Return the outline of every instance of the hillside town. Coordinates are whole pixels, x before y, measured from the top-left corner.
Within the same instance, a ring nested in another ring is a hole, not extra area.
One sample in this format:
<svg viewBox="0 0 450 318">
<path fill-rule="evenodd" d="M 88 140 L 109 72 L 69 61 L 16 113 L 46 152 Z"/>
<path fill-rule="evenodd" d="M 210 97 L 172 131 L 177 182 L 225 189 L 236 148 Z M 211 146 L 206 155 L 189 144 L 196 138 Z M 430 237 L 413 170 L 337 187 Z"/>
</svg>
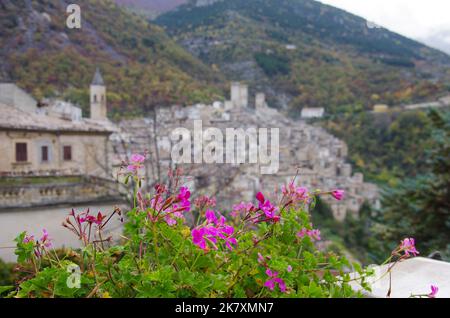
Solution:
<svg viewBox="0 0 450 318">
<path fill-rule="evenodd" d="M 357 218 L 359 209 L 365 201 L 374 206 L 378 206 L 378 190 L 375 185 L 364 182 L 363 173 L 352 173 L 352 166 L 346 162 L 347 148 L 345 143 L 329 134 L 324 129 L 307 124 L 304 120 L 296 121 L 290 119 L 267 105 L 264 94 L 258 92 L 254 99 L 254 105 L 250 105 L 247 86 L 241 83 L 231 83 L 230 100 L 214 102 L 210 105 L 199 104 L 186 107 L 176 106 L 157 109 L 154 117 L 125 120 L 120 123 L 122 139 L 126 142 L 116 142 L 114 148 L 116 152 L 116 161 L 127 153 L 149 151 L 151 158 L 158 158 L 159 165 L 155 166 L 154 160 L 150 160 L 146 167 L 151 180 L 158 177 L 158 173 L 167 171 L 172 164 L 171 157 L 172 144 L 169 132 L 178 127 L 193 129 L 193 120 L 201 120 L 204 128 L 217 127 L 224 131 L 230 127 L 246 129 L 250 127 L 280 128 L 280 164 L 278 172 L 262 176 L 258 165 L 248 163 L 239 165 L 221 164 L 194 164 L 182 165 L 183 170 L 187 175 L 186 179 L 192 188 L 209 195 L 213 194 L 218 197 L 218 202 L 237 203 L 241 201 L 252 201 L 257 191 L 277 189 L 295 180 L 295 184 L 305 186 L 312 190 L 317 189 L 327 190 L 338 188 L 344 189 L 348 194 L 343 201 L 329 201 L 335 218 L 341 221 L 345 219 L 347 212 Z M 157 155 L 154 140 L 157 140 Z"/>
<path fill-rule="evenodd" d="M 0 99 L 3 115 L 0 124 L 3 156 L 0 163 L 2 182 L 0 194 L 0 206 L 6 208 L 85 202 L 119 196 L 119 189 L 116 183 L 118 170 L 122 162 L 127 161 L 132 153 L 148 153 L 145 176 L 149 186 L 164 179 L 168 171 L 176 167 L 171 158 L 173 143 L 170 138 L 171 132 L 178 127 L 193 129 L 194 120 L 201 120 L 204 128 L 213 127 L 223 130 L 230 128 L 278 128 L 280 136 L 279 167 L 273 174 L 261 175 L 259 164 L 183 164 L 184 180 L 191 188 L 216 197 L 225 204 L 252 200 L 258 191 L 276 189 L 293 181 L 310 189 L 328 190 L 338 188 L 344 189 L 348 194 L 343 201 L 329 201 L 336 220 L 343 221 L 349 212 L 356 218 L 361 205 L 366 201 L 374 206 L 378 205 L 378 191 L 375 185 L 365 182 L 362 173 L 352 173 L 352 166 L 346 162 L 347 147 L 344 142 L 334 137 L 321 128 L 310 125 L 303 120 L 293 121 L 267 105 L 264 93 L 257 93 L 251 106 L 247 85 L 237 82 L 231 83 L 230 100 L 216 101 L 209 105 L 175 106 L 157 108 L 152 116 L 122 121 L 114 124 L 107 118 L 106 86 L 98 69 L 90 85 L 90 118 L 84 118 L 80 108 L 68 102 L 59 100 L 48 100 L 39 105 L 31 96 L 13 84 L 0 84 Z M 323 110 L 306 109 L 305 119 L 323 114 Z"/>
</svg>

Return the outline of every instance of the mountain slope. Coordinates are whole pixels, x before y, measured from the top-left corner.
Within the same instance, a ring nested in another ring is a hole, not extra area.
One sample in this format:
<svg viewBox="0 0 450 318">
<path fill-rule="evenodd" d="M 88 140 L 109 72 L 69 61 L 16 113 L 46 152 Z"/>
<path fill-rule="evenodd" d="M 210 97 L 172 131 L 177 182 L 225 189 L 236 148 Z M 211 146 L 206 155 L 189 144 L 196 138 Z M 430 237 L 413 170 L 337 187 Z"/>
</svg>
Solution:
<svg viewBox="0 0 450 318">
<path fill-rule="evenodd" d="M 194 102 L 209 99 L 221 92 L 214 86 L 216 82 L 220 82 L 220 74 L 212 72 L 210 68 L 188 53 L 169 38 L 161 28 L 121 9 L 111 1 L 77 1 L 81 8 L 82 22 L 82 29 L 70 29 L 65 26 L 66 7 L 71 1 L 37 0 L 1 0 L 0 5 L 0 81 L 12 81 L 39 98 L 46 96 L 62 96 L 79 103 L 85 108 L 88 103 L 88 89 L 96 66 L 100 67 L 108 87 L 108 100 L 112 110 L 116 112 L 132 113 L 146 105 Z"/>
<path fill-rule="evenodd" d="M 153 17 L 171 10 L 182 4 L 186 3 L 188 0 L 114 0 L 118 4 L 124 6 L 138 13 L 140 13 L 150 17 Z"/>
<path fill-rule="evenodd" d="M 399 104 L 424 100 L 447 92 L 450 75 L 450 58 L 446 54 L 384 29 L 368 28 L 365 20 L 341 10 L 312 0 L 226 0 L 207 6 L 196 6 L 196 0 L 158 17 L 155 22 L 164 27 L 179 43 L 206 63 L 218 68 L 230 79 L 247 80 L 259 89 L 264 89 L 278 106 L 290 107 L 294 112 L 303 106 L 324 106 L 331 112 L 352 112 L 370 107 L 375 103 Z"/>
</svg>

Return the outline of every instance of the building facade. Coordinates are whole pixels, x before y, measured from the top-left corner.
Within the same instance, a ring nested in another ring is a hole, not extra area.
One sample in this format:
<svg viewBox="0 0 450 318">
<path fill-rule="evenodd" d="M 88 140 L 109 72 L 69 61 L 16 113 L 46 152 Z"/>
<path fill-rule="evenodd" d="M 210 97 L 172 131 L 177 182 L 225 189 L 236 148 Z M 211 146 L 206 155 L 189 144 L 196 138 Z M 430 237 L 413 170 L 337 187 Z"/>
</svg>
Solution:
<svg viewBox="0 0 450 318">
<path fill-rule="evenodd" d="M 111 166 L 109 157 L 110 149 L 110 137 L 116 130 L 115 126 L 108 120 L 106 110 L 106 89 L 98 69 L 91 84 L 91 118 L 83 118 L 80 108 L 68 102 L 57 100 L 46 100 L 39 104 L 27 93 L 13 84 L 0 84 L 0 161 L 0 206 L 11 206 L 14 202 L 14 195 L 20 193 L 24 198 L 35 192 L 27 201 L 37 204 L 42 201 L 48 204 L 52 203 L 52 189 L 55 189 L 55 202 L 61 203 L 64 198 L 56 196 L 57 188 L 61 186 L 61 181 L 56 178 L 83 177 L 76 182 L 78 187 L 89 177 L 107 180 L 111 178 Z M 41 192 L 42 198 L 39 198 L 38 184 L 44 180 L 44 184 Z M 62 182 L 67 186 L 74 187 L 73 183 Z M 65 191 L 72 196 L 74 191 Z M 28 187 L 31 182 L 35 187 Z M 44 192 L 50 195 L 45 197 Z"/>
</svg>

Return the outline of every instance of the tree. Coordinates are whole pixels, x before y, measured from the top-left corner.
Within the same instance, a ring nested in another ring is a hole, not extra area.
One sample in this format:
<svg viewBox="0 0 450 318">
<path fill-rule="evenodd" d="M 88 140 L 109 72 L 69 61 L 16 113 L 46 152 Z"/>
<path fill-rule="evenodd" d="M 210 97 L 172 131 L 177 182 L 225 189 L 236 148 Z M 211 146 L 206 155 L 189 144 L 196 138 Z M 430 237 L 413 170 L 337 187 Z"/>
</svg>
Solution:
<svg viewBox="0 0 450 318">
<path fill-rule="evenodd" d="M 420 250 L 422 250 L 422 255 L 438 250 L 450 256 L 450 152 L 450 112 L 440 112 L 432 109 L 428 115 L 432 122 L 433 129 L 432 134 L 433 143 L 426 153 L 428 169 L 427 173 L 405 181 L 394 190 L 385 191 L 382 200 L 383 210 L 380 216 L 380 223 L 384 225 L 379 234 L 386 241 L 395 242 L 405 237 L 414 237 Z"/>
</svg>

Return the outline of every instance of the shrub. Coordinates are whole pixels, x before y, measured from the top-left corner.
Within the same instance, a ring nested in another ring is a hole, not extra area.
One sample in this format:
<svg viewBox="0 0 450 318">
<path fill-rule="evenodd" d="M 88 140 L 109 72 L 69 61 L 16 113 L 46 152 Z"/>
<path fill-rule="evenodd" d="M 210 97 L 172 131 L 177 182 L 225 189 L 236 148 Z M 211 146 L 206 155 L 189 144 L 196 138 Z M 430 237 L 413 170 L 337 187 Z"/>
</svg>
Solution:
<svg viewBox="0 0 450 318">
<path fill-rule="evenodd" d="M 20 266 L 32 274 L 16 287 L 6 287 L 2 290 L 13 289 L 8 297 L 350 297 L 361 296 L 361 292 L 355 292 L 350 285 L 351 280 L 357 280 L 366 290 L 370 289 L 366 281 L 368 273 L 356 264 L 354 268 L 360 274 L 353 278 L 348 273 L 353 267 L 346 259 L 331 252 L 322 252 L 316 248 L 315 241 L 320 240 L 320 231 L 312 227 L 308 210 L 313 206 L 317 195 L 331 195 L 337 200 L 342 199 L 343 192 L 338 190 L 327 192 L 308 192 L 305 188 L 296 186 L 292 183 L 282 189 L 282 195 L 275 205 L 261 193 L 257 193 L 255 203 L 241 203 L 233 207 L 228 219 L 214 209 L 216 203 L 214 199 L 204 196 L 198 197 L 191 205 L 191 192 L 185 187 L 179 187 L 179 173 L 172 174 L 171 188 L 157 184 L 151 194 L 144 194 L 140 186 L 142 182 L 139 172 L 145 158 L 139 155 L 134 155 L 125 175 L 125 182 L 134 184 L 134 198 L 133 209 L 126 214 L 126 222 L 122 241 L 115 244 L 110 236 L 105 235 L 105 229 L 113 217 L 123 218 L 122 212 L 117 207 L 111 215 L 93 214 L 88 211 L 77 213 L 73 209 L 62 224 L 81 240 L 83 247 L 77 250 L 69 250 L 65 256 L 58 255 L 52 248 L 52 239 L 45 229 L 41 238 L 37 239 L 24 232 L 17 237 L 16 255 Z M 414 252 L 409 243 L 408 250 Z"/>
<path fill-rule="evenodd" d="M 276 54 L 256 53 L 254 57 L 258 65 L 262 68 L 266 75 L 270 77 L 278 75 L 288 75 L 290 70 L 289 65 L 289 59 L 284 56 Z"/>
<path fill-rule="evenodd" d="M 12 285 L 13 283 L 13 264 L 7 263 L 0 259 L 0 286 L 5 285 Z"/>
</svg>

